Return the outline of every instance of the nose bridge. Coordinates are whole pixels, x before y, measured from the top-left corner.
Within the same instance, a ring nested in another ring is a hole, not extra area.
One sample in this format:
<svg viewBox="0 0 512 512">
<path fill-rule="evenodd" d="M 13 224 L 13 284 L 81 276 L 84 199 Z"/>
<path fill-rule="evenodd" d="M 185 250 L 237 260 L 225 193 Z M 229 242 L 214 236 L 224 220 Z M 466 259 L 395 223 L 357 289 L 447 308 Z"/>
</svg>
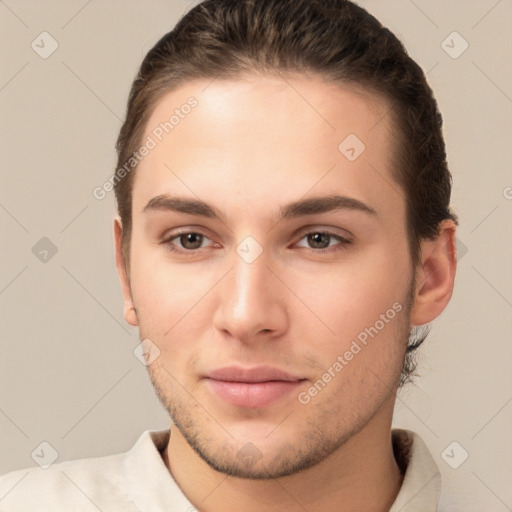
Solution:
<svg viewBox="0 0 512 512">
<path fill-rule="evenodd" d="M 275 331 L 279 329 L 285 317 L 279 298 L 275 291 L 275 277 L 268 267 L 271 267 L 270 254 L 265 251 L 259 250 L 249 241 L 247 245 L 243 241 L 233 253 L 232 268 L 222 286 L 219 306 L 216 317 L 216 327 L 224 331 L 228 331 L 235 337 L 242 340 L 248 340 L 262 330 L 270 330 Z"/>
<path fill-rule="evenodd" d="M 271 280 L 272 275 L 267 267 L 268 263 L 268 258 L 260 254 L 254 261 L 238 253 L 235 259 L 234 266 L 234 273 L 235 283 L 233 293 L 233 297 L 235 301 L 234 306 L 242 314 L 249 311 L 251 307 L 256 307 L 259 301 L 267 301 L 266 293 L 272 285 Z"/>
</svg>

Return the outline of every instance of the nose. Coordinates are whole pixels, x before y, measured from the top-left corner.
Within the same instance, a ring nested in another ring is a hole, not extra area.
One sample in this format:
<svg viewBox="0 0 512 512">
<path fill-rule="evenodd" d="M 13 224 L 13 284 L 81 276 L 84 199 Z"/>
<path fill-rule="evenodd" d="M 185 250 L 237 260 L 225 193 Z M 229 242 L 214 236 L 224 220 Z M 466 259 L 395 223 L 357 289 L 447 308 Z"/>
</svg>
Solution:
<svg viewBox="0 0 512 512">
<path fill-rule="evenodd" d="M 286 297 L 284 288 L 272 268 L 270 259 L 264 251 L 255 261 L 249 262 L 234 251 L 232 262 L 232 267 L 226 276 L 219 284 L 217 297 L 218 303 L 214 318 L 214 327 L 225 335 L 244 343 L 248 343 L 262 339 L 275 338 L 286 330 L 288 319 L 285 303 Z"/>
</svg>

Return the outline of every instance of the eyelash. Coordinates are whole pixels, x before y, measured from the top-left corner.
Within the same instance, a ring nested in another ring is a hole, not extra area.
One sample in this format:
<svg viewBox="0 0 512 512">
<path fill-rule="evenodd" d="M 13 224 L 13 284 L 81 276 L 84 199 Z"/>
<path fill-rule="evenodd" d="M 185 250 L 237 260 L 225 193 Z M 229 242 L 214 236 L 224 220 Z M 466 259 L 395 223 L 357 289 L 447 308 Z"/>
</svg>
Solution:
<svg viewBox="0 0 512 512">
<path fill-rule="evenodd" d="M 315 231 L 311 231 L 304 233 L 298 241 L 300 241 L 312 234 L 319 234 L 328 236 L 337 239 L 340 243 L 328 248 L 322 249 L 318 249 L 306 248 L 316 254 L 322 254 L 333 253 L 344 249 L 349 245 L 353 243 L 352 241 L 346 238 L 328 231 L 317 230 Z M 171 242 L 183 235 L 192 234 L 200 235 L 209 240 L 207 236 L 197 231 L 182 231 L 184 232 L 173 233 L 172 236 L 162 241 L 161 243 L 167 246 L 168 250 L 181 256 L 188 257 L 196 255 L 201 251 L 201 249 L 185 250 L 176 249 Z"/>
</svg>

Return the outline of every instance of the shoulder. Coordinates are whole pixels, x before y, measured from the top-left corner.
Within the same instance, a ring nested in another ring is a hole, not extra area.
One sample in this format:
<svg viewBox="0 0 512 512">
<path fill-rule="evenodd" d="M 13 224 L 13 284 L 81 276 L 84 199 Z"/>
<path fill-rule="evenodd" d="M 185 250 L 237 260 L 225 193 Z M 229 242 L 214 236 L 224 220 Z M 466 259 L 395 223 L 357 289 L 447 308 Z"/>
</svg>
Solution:
<svg viewBox="0 0 512 512">
<path fill-rule="evenodd" d="M 115 497 L 118 501 L 123 493 L 122 469 L 126 453 L 108 456 L 62 462 L 54 464 L 46 469 L 35 467 L 10 472 L 0 477 L 0 509 L 4 512 L 21 512 L 36 510 L 52 510 L 56 512 L 60 510 L 98 510 L 96 503 L 108 503 L 111 497 Z"/>
<path fill-rule="evenodd" d="M 395 459 L 403 475 L 403 482 L 390 512 L 411 512 L 421 510 L 427 512 L 437 512 L 441 489 L 441 475 L 437 465 L 426 445 L 419 435 L 413 431 L 406 429 L 392 429 L 392 442 Z"/>
<path fill-rule="evenodd" d="M 51 512 L 76 510 L 85 511 L 96 511 L 137 512 L 131 497 L 132 491 L 138 480 L 146 473 L 153 471 L 155 465 L 159 460 L 158 448 L 168 437 L 167 431 L 145 431 L 130 450 L 117 454 L 91 458 L 86 458 L 56 463 L 46 469 L 35 467 L 13 471 L 0 477 L 0 511 L 5 512 Z"/>
<path fill-rule="evenodd" d="M 398 464 L 404 475 L 403 484 L 394 506 L 390 512 L 398 511 L 403 512 L 410 511 L 415 512 L 419 510 L 437 512 L 461 512 L 469 510 L 485 510 L 485 504 L 481 503 L 465 480 L 453 478 L 453 474 L 449 472 L 442 474 L 436 460 L 442 460 L 440 455 L 436 454 L 435 458 L 420 435 L 413 431 L 405 429 L 393 429 L 392 434 L 394 454 Z"/>
</svg>

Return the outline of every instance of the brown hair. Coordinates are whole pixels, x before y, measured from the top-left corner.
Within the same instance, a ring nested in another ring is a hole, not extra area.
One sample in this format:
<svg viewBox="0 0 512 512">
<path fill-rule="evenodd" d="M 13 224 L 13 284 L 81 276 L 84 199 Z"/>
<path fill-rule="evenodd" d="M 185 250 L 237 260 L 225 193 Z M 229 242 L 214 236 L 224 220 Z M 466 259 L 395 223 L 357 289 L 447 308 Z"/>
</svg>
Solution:
<svg viewBox="0 0 512 512">
<path fill-rule="evenodd" d="M 125 122 L 121 128 L 116 146 L 118 156 L 117 169 L 121 169 L 140 146 L 148 120 L 160 98 L 184 82 L 194 79 L 236 78 L 250 72 L 275 73 L 285 72 L 314 73 L 333 82 L 361 87 L 386 99 L 390 108 L 390 117 L 397 131 L 393 164 L 394 179 L 404 191 L 407 211 L 407 230 L 413 269 L 420 261 L 420 240 L 436 238 L 441 221 L 451 219 L 458 224 L 457 216 L 450 210 L 451 176 L 447 166 L 441 116 L 432 92 L 419 65 L 410 58 L 401 42 L 374 17 L 362 8 L 347 0 L 205 0 L 183 16 L 174 29 L 162 37 L 146 55 L 130 91 Z M 132 192 L 135 170 L 117 178 L 114 188 L 123 230 L 123 257 L 128 269 L 132 220 Z M 409 341 L 400 386 L 410 379 L 416 367 L 414 352 L 427 336 L 428 331 L 417 337 L 416 329 Z"/>
</svg>

